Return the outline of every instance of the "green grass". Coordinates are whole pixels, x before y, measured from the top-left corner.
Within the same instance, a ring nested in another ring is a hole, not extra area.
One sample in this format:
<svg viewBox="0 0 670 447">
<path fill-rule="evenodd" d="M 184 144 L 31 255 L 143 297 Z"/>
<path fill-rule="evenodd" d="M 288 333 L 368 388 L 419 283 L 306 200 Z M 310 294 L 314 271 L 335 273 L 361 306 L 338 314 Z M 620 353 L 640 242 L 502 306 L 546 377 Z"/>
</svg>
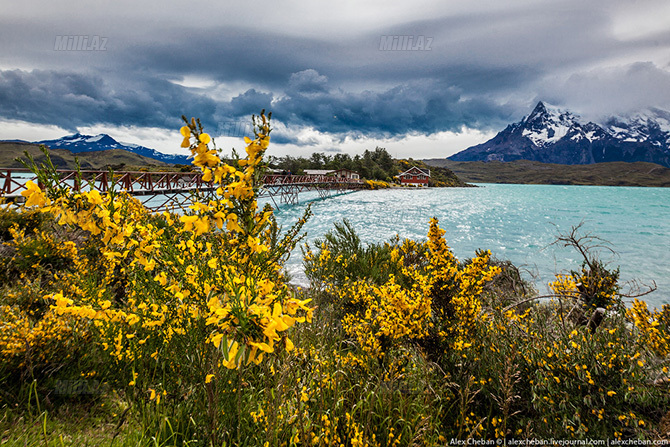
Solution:
<svg viewBox="0 0 670 447">
<path fill-rule="evenodd" d="M 151 440 L 145 437 L 140 425 L 131 411 L 127 411 L 127 405 L 116 394 L 86 399 L 73 399 L 56 407 L 43 400 L 38 406 L 36 401 L 29 406 L 11 408 L 6 406 L 0 410 L 0 444 L 4 446 L 114 446 L 125 447 L 151 445 Z"/>
</svg>

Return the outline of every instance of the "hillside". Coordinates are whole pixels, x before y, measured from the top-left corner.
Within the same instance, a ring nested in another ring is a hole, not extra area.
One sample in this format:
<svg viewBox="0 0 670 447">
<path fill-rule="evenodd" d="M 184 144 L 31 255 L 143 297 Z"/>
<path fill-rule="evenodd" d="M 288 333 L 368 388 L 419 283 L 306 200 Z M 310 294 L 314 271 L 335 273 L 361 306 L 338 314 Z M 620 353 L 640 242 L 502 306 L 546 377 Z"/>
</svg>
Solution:
<svg viewBox="0 0 670 447">
<path fill-rule="evenodd" d="M 76 154 L 79 159 L 82 169 L 106 169 L 108 165 L 118 169 L 125 167 L 165 167 L 169 165 L 160 161 L 120 149 L 90 152 Z M 18 157 L 23 158 L 26 151 L 38 162 L 44 162 L 45 157 L 40 150 L 39 145 L 31 143 L 7 142 L 0 142 L 0 167 L 9 168 L 23 168 L 22 164 L 15 159 Z M 63 149 L 52 149 L 49 156 L 56 167 L 63 169 L 75 169 L 75 155 L 71 151 Z"/>
<path fill-rule="evenodd" d="M 670 187 L 670 169 L 657 164 L 642 162 L 629 163 L 623 162 L 610 162 L 585 165 L 573 165 L 551 164 L 525 160 L 508 162 L 490 161 L 461 162 L 444 159 L 429 159 L 424 161 L 430 166 L 436 166 L 445 167 L 451 170 L 465 182 L 486 183 L 547 184 L 588 185 L 666 187 Z"/>
</svg>

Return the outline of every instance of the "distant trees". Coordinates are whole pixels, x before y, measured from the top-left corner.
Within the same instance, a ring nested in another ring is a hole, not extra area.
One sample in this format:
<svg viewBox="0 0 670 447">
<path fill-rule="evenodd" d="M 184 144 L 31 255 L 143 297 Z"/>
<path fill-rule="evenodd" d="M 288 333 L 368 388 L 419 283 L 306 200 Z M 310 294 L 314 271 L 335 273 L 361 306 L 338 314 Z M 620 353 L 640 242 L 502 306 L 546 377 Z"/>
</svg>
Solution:
<svg viewBox="0 0 670 447">
<path fill-rule="evenodd" d="M 449 169 L 430 166 L 419 160 L 407 159 L 394 159 L 385 148 L 377 147 L 373 150 L 365 150 L 362 156 L 357 154 L 353 157 L 347 154 L 339 153 L 331 155 L 322 153 L 313 153 L 309 158 L 288 156 L 280 157 L 269 157 L 269 167 L 285 171 L 289 171 L 294 174 L 301 174 L 307 169 L 321 169 L 328 170 L 347 169 L 357 172 L 363 178 L 371 180 L 378 180 L 388 182 L 393 182 L 396 176 L 413 166 L 417 166 L 423 169 L 430 169 L 431 173 L 430 186 L 466 186 L 463 182 L 454 175 Z"/>
<path fill-rule="evenodd" d="M 379 180 L 390 182 L 399 172 L 394 160 L 385 148 L 377 147 L 373 151 L 365 150 L 363 156 L 357 155 L 352 157 L 348 154 L 339 153 L 332 155 L 321 153 L 313 153 L 309 158 L 285 156 L 283 157 L 270 157 L 269 164 L 272 168 L 290 171 L 293 173 L 301 173 L 308 169 L 325 169 L 329 170 L 344 169 L 352 170 L 358 172 L 363 178 Z"/>
</svg>

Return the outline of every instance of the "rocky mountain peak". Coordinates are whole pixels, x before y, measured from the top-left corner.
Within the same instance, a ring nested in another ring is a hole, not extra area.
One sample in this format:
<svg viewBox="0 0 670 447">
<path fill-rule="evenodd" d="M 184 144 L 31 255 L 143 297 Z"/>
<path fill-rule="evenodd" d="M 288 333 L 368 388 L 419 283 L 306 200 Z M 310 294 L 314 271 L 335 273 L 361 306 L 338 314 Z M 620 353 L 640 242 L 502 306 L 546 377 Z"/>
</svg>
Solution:
<svg viewBox="0 0 670 447">
<path fill-rule="evenodd" d="M 550 163 L 569 164 L 586 164 L 605 161 L 645 161 L 670 166 L 670 112 L 659 109 L 649 109 L 630 116 L 609 117 L 602 125 L 582 120 L 577 114 L 540 101 L 528 116 L 517 122 L 509 125 L 489 141 L 469 148 L 448 158 L 458 161 L 510 161 L 524 159 Z"/>
</svg>

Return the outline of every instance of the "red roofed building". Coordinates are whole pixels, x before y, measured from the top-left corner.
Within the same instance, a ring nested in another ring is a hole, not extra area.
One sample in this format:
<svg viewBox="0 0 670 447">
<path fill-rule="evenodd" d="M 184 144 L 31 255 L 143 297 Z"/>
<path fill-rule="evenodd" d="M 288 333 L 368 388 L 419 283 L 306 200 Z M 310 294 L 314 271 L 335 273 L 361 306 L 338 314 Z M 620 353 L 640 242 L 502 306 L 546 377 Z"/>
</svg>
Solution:
<svg viewBox="0 0 670 447">
<path fill-rule="evenodd" d="M 430 170 L 425 170 L 415 166 L 402 173 L 398 175 L 401 185 L 405 185 L 421 187 L 428 187 L 430 176 Z"/>
</svg>

